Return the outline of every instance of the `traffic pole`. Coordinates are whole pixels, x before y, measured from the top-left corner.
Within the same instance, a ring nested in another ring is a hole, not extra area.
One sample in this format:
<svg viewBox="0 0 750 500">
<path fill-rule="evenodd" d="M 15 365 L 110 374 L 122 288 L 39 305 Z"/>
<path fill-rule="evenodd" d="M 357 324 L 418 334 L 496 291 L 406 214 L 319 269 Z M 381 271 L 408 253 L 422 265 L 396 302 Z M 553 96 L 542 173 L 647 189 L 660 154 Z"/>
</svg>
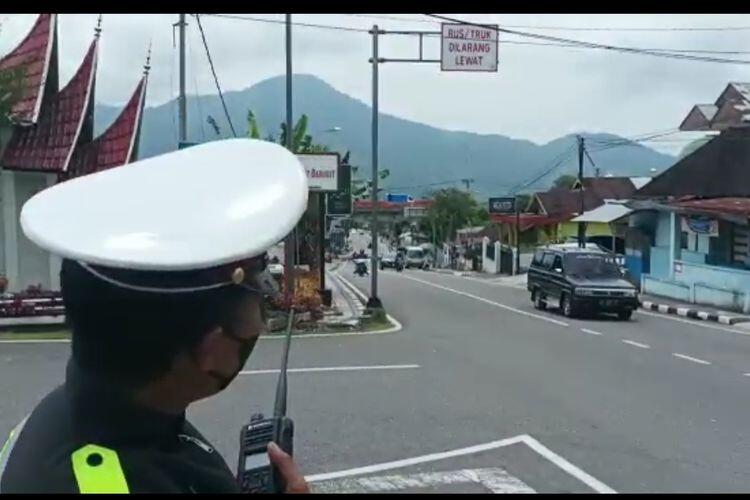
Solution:
<svg viewBox="0 0 750 500">
<path fill-rule="evenodd" d="M 378 62 L 378 26 L 374 25 L 371 32 L 373 45 L 372 64 L 372 134 L 371 142 L 372 166 L 371 199 L 372 203 L 371 220 L 371 243 L 372 247 L 371 258 L 371 284 L 370 295 L 366 307 L 382 309 L 382 303 L 378 297 L 378 226 L 378 142 L 379 138 L 378 133 Z"/>
</svg>

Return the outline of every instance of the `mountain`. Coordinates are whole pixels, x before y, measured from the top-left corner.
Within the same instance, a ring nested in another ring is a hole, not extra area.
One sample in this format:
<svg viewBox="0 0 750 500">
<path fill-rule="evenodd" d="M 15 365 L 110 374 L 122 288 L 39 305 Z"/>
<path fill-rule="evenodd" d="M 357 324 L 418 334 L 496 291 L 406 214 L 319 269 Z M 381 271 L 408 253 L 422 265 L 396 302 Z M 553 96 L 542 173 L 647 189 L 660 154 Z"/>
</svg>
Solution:
<svg viewBox="0 0 750 500">
<path fill-rule="evenodd" d="M 481 197 L 506 194 L 511 187 L 551 170 L 548 174 L 523 190 L 545 190 L 560 174 L 577 172 L 576 140 L 574 135 L 565 136 L 541 145 L 525 140 L 513 139 L 503 136 L 446 130 L 385 114 L 380 114 L 380 168 L 388 168 L 391 173 L 383 188 L 418 195 L 433 188 L 447 186 L 444 182 L 473 177 L 472 189 Z M 295 121 L 303 112 L 308 115 L 314 140 L 342 153 L 350 149 L 352 165 L 360 165 L 359 175 L 370 175 L 371 106 L 338 91 L 314 75 L 297 74 L 293 79 Z M 238 135 L 245 135 L 247 131 L 246 117 L 248 109 L 252 109 L 261 125 L 263 138 L 271 132 L 278 138 L 280 124 L 285 118 L 285 78 L 278 76 L 260 82 L 242 91 L 225 92 L 224 97 Z M 603 175 L 649 176 L 672 165 L 676 158 L 637 144 L 598 151 L 597 143 L 623 139 L 611 134 L 585 134 L 593 160 Z M 177 105 L 175 100 L 162 105 L 145 108 L 140 144 L 139 157 L 144 158 L 176 149 L 177 141 Z M 232 137 L 218 95 L 187 96 L 188 140 L 201 142 L 218 138 L 206 119 L 209 115 L 216 119 L 222 137 Z M 114 119 L 120 108 L 98 104 L 95 109 L 96 132 L 101 133 Z M 585 159 L 585 175 L 594 175 L 591 163 Z M 562 153 L 566 153 L 564 162 L 552 170 Z M 333 127 L 341 127 L 338 132 L 330 133 Z"/>
</svg>

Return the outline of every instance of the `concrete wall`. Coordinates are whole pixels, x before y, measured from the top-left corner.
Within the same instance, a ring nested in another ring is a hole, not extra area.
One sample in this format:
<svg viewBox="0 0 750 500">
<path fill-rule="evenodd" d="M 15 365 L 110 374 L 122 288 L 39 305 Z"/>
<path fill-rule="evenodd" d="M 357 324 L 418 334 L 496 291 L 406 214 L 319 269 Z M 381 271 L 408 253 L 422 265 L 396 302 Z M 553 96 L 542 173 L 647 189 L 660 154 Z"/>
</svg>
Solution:
<svg viewBox="0 0 750 500">
<path fill-rule="evenodd" d="M 53 257 L 26 238 L 20 226 L 19 216 L 24 203 L 32 196 L 55 182 L 54 175 L 36 173 L 3 171 L 0 179 L 2 199 L 2 238 L 4 273 L 9 282 L 8 291 L 13 292 L 24 291 L 29 285 L 40 285 L 45 289 L 59 289 L 59 258 Z"/>
<path fill-rule="evenodd" d="M 650 274 L 642 275 L 642 292 L 650 294 L 659 295 L 693 303 L 712 305 L 720 308 L 750 313 L 750 270 L 733 267 L 715 266 L 706 264 L 710 241 L 710 235 L 688 235 L 687 249 L 681 249 L 679 245 L 680 223 L 679 215 L 673 217 L 668 213 L 660 213 L 655 235 L 657 245 L 651 248 Z"/>
<path fill-rule="evenodd" d="M 651 248 L 650 259 L 650 275 L 659 278 L 669 278 L 670 274 L 669 247 L 656 246 Z"/>
<path fill-rule="evenodd" d="M 484 237 L 482 243 L 482 271 L 487 273 L 496 274 L 500 272 L 500 243 L 498 242 L 491 243 L 488 237 Z M 490 252 L 495 256 L 492 258 L 487 257 L 487 250 L 488 244 L 491 248 Z"/>
<path fill-rule="evenodd" d="M 35 194 L 47 187 L 47 179 L 45 174 L 17 172 L 15 176 L 16 182 L 16 199 L 17 209 L 16 216 L 19 268 L 19 276 L 17 285 L 13 288 L 13 292 L 25 289 L 30 285 L 36 285 L 41 284 L 44 289 L 50 289 L 50 257 L 48 253 L 26 238 L 20 226 L 19 216 L 24 203 Z"/>
</svg>

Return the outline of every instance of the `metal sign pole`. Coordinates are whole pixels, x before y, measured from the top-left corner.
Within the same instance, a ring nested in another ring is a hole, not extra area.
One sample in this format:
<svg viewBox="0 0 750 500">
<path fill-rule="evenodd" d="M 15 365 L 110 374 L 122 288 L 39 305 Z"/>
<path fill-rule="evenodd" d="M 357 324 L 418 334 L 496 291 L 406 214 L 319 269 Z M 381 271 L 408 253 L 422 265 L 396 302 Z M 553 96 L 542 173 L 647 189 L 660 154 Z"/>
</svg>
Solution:
<svg viewBox="0 0 750 500">
<path fill-rule="evenodd" d="M 370 60 L 372 64 L 372 92 L 373 96 L 372 109 L 372 188 L 371 239 L 372 243 L 371 266 L 372 267 L 370 296 L 367 304 L 367 308 L 382 308 L 382 303 L 378 297 L 377 282 L 378 274 L 378 173 L 378 63 L 392 62 L 415 63 L 442 63 L 442 40 L 441 44 L 441 59 L 428 59 L 424 57 L 423 48 L 423 35 L 443 35 L 443 31 L 410 31 L 379 30 L 377 25 L 373 25 L 373 29 L 368 32 L 372 35 L 373 47 L 373 54 Z M 419 37 L 419 58 L 378 58 L 378 38 L 380 34 L 405 35 L 415 35 Z M 497 71 L 497 36 L 494 40 L 495 46 L 495 66 L 491 69 L 480 69 L 480 71 Z M 454 68 L 450 71 L 461 71 Z"/>
<path fill-rule="evenodd" d="M 373 97 L 372 110 L 372 140 L 371 144 L 372 154 L 372 179 L 371 186 L 372 214 L 371 223 L 371 243 L 372 247 L 371 258 L 371 290 L 367 305 L 368 308 L 383 308 L 382 303 L 378 297 L 377 289 L 378 281 L 378 207 L 378 107 L 378 37 L 379 31 L 377 25 L 374 25 L 372 31 L 373 48 L 372 63 L 372 93 Z"/>
</svg>

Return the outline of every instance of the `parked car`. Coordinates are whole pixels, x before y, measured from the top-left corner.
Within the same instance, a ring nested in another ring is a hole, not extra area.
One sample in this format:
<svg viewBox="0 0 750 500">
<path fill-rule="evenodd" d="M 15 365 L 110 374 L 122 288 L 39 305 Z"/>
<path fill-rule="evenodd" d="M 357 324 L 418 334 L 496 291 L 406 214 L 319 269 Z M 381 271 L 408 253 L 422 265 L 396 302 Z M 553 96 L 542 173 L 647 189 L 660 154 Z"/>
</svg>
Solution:
<svg viewBox="0 0 750 500">
<path fill-rule="evenodd" d="M 395 252 L 386 252 L 380 259 L 380 263 L 379 268 L 382 270 L 386 268 L 396 268 L 397 261 L 402 261 L 403 259 L 399 253 Z"/>
<path fill-rule="evenodd" d="M 422 248 L 418 247 L 406 247 L 404 267 L 408 269 L 414 267 L 422 269 L 426 269 L 429 266 L 426 253 Z"/>
<path fill-rule="evenodd" d="M 637 291 L 633 285 L 624 279 L 615 257 L 611 254 L 592 247 L 580 248 L 574 245 L 566 244 L 537 247 L 527 275 L 527 288 L 531 293 L 531 299 L 537 309 L 544 309 L 549 306 L 559 307 L 565 316 L 574 317 L 584 312 L 597 313 L 601 312 L 616 313 L 621 320 L 628 320 L 638 305 Z"/>
</svg>

